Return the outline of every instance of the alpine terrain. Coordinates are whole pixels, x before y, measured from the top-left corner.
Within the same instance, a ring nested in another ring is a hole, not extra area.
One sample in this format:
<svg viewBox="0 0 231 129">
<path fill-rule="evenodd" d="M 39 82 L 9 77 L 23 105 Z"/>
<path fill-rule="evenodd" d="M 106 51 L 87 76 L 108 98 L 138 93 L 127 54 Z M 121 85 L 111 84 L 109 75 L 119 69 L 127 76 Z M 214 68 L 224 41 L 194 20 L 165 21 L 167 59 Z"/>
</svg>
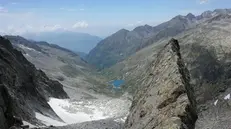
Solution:
<svg viewBox="0 0 231 129">
<path fill-rule="evenodd" d="M 45 34 L 47 37 L 30 38 L 19 36 L 10 35 L 0 36 L 0 129 L 25 129 L 29 128 L 50 129 L 231 129 L 231 98 L 230 100 L 231 89 L 231 9 L 216 9 L 213 11 L 206 11 L 199 15 L 195 15 L 190 13 L 185 16 L 181 15 L 176 16 L 171 19 L 156 26 L 145 25 L 136 27 L 132 30 L 122 29 L 101 40 L 96 37 L 87 35 L 86 39 L 97 41 L 94 45 L 81 51 L 75 49 L 75 45 L 70 44 L 66 46 L 65 42 L 78 42 L 85 43 L 81 38 L 71 33 L 59 35 L 52 37 L 54 33 L 50 34 Z M 87 26 L 85 24 L 77 24 L 76 26 L 82 29 Z M 205 4 L 204 0 L 200 4 Z"/>
</svg>

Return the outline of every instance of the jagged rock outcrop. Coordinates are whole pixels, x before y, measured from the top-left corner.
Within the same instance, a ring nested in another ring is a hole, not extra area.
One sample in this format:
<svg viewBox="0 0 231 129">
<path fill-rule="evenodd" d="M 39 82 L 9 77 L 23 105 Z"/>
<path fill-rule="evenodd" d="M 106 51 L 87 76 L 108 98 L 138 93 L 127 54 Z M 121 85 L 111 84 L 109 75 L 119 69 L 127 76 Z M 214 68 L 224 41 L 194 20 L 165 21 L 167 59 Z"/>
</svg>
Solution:
<svg viewBox="0 0 231 129">
<path fill-rule="evenodd" d="M 38 112 L 42 114 L 47 116 L 51 116 L 55 119 L 60 120 L 60 119 L 51 108 L 47 102 L 49 97 L 62 98 L 68 98 L 67 94 L 64 92 L 63 87 L 59 82 L 50 80 L 41 70 L 37 70 L 34 65 L 29 62 L 23 55 L 20 51 L 14 49 L 10 42 L 6 39 L 0 36 L 0 107 L 1 105 L 0 112 L 0 129 L 7 129 L 11 126 L 15 124 L 13 118 L 13 116 L 17 117 L 21 119 L 32 123 L 33 124 L 40 123 L 35 117 L 35 112 Z"/>
<path fill-rule="evenodd" d="M 125 129 L 193 129 L 197 118 L 196 101 L 194 95 L 194 90 L 190 83 L 190 78 L 189 73 L 187 69 L 184 64 L 183 60 L 180 53 L 180 48 L 177 40 L 172 39 L 164 48 L 158 55 L 156 60 L 152 63 L 149 69 L 147 69 L 147 75 L 143 79 L 142 85 L 136 93 L 131 107 L 131 111 L 129 115 L 125 124 Z"/>
</svg>

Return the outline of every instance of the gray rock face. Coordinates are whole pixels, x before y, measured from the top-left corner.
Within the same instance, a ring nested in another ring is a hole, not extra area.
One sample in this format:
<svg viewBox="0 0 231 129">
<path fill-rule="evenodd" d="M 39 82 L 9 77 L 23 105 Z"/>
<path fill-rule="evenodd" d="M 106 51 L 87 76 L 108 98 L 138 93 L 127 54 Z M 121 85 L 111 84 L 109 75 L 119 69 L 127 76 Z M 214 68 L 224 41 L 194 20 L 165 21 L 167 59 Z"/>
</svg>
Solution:
<svg viewBox="0 0 231 129">
<path fill-rule="evenodd" d="M 231 127 L 231 100 L 229 99 L 224 99 L 225 97 L 231 93 L 231 89 L 230 88 L 226 90 L 226 92 L 220 94 L 216 99 L 209 101 L 207 101 L 203 106 L 203 110 L 202 108 L 199 112 L 198 120 L 197 120 L 195 129 L 230 129 Z"/>
<path fill-rule="evenodd" d="M 0 95 L 1 95 L 0 103 L 2 107 L 0 113 L 1 111 L 1 117 L 0 125 L 4 127 L 3 129 L 7 128 L 7 125 L 3 125 L 1 122 L 7 121 L 9 128 L 12 124 L 10 119 L 13 115 L 19 117 L 19 118 L 35 124 L 35 123 L 39 123 L 35 118 L 35 112 L 39 112 L 43 114 L 52 116 L 58 120 L 60 119 L 54 112 L 48 104 L 47 102 L 49 97 L 62 98 L 68 98 L 67 94 L 64 92 L 63 87 L 59 82 L 50 80 L 41 70 L 37 70 L 34 65 L 29 62 L 19 51 L 14 49 L 10 42 L 6 39 L 0 36 L 0 85 L 1 91 Z"/>
<path fill-rule="evenodd" d="M 132 104 L 131 111 L 128 117 L 125 125 L 125 129 L 193 129 L 195 122 L 197 118 L 196 109 L 196 100 L 195 100 L 193 87 L 190 85 L 190 81 L 189 72 L 185 66 L 180 53 L 180 48 L 177 40 L 172 39 L 164 48 L 158 55 L 156 60 L 152 63 L 150 68 L 147 68 L 146 75 L 143 79 L 142 86 L 136 93 Z"/>
<path fill-rule="evenodd" d="M 11 104 L 11 100 L 8 93 L 7 89 L 2 85 L 0 85 L 0 128 L 3 129 L 8 129 L 10 126 L 14 124 L 12 110 Z"/>
</svg>

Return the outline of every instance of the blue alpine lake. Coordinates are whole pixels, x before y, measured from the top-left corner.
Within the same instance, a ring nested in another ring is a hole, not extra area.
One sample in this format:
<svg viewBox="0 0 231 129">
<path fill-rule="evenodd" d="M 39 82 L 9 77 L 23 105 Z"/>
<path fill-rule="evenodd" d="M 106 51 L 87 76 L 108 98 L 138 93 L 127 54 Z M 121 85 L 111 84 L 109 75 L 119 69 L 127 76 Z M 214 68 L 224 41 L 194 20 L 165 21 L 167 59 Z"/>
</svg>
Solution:
<svg viewBox="0 0 231 129">
<path fill-rule="evenodd" d="M 125 83 L 125 81 L 123 80 L 114 80 L 110 82 L 115 88 L 121 88 L 119 87 Z"/>
</svg>

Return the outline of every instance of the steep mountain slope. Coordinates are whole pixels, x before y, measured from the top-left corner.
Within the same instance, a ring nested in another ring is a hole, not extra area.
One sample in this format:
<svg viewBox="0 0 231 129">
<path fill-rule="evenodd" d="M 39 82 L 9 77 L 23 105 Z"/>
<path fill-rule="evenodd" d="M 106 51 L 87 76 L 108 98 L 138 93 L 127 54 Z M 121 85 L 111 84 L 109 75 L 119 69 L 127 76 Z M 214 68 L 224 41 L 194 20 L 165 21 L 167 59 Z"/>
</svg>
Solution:
<svg viewBox="0 0 231 129">
<path fill-rule="evenodd" d="M 146 76 L 143 76 L 142 80 L 142 86 L 136 93 L 132 105 L 130 114 L 127 119 L 125 126 L 125 129 L 187 129 L 193 129 L 197 118 L 196 109 L 196 101 L 194 95 L 193 87 L 190 85 L 190 81 L 189 72 L 185 66 L 182 58 L 180 52 L 180 48 L 177 40 L 173 39 L 159 52 L 157 58 L 150 66 L 146 71 Z"/>
<path fill-rule="evenodd" d="M 86 58 L 87 54 L 83 52 L 74 52 L 77 53 L 82 59 L 86 60 Z"/>
<path fill-rule="evenodd" d="M 65 90 L 71 98 L 93 97 L 90 93 L 106 93 L 110 95 L 106 80 L 95 72 L 93 68 L 88 64 L 80 57 L 78 55 L 71 51 L 53 44 L 49 44 L 45 42 L 40 42 L 30 41 L 23 38 L 19 36 L 4 36 L 8 39 L 13 43 L 16 48 L 22 51 L 27 59 L 34 64 L 38 68 L 42 70 L 51 78 L 58 81 L 64 85 Z"/>
<path fill-rule="evenodd" d="M 60 98 L 61 99 L 68 98 L 67 94 L 64 92 L 63 87 L 58 81 L 53 81 L 48 78 L 41 70 L 37 70 L 34 65 L 29 62 L 23 55 L 20 51 L 14 49 L 10 42 L 6 39 L 0 36 L 0 97 L 0 102 L 1 106 L 0 111 L 0 129 L 8 129 L 11 125 L 17 124 L 12 116 L 16 116 L 25 121 L 30 122 L 34 124 L 42 123 L 35 118 L 36 112 L 48 116 L 52 117 L 57 120 L 62 121 L 55 113 L 51 108 L 47 102 L 50 97 Z"/>
<path fill-rule="evenodd" d="M 66 31 L 57 31 L 53 32 L 44 32 L 39 34 L 27 33 L 29 34 L 24 34 L 23 37 L 25 37 L 28 39 L 30 39 L 38 41 L 46 41 L 50 43 L 56 44 L 65 48 L 69 49 L 73 51 L 76 51 L 88 53 L 90 50 L 94 48 L 101 39 L 101 38 L 89 34 L 76 32 Z"/>
<path fill-rule="evenodd" d="M 199 18 L 190 13 L 186 16 L 182 16 L 180 15 L 175 17 L 169 21 L 166 22 L 154 27 L 152 27 L 148 25 L 140 26 L 131 31 L 130 31 L 123 29 L 108 37 L 100 42 L 89 54 L 87 58 L 88 61 L 92 64 L 96 65 L 100 69 L 109 67 L 123 60 L 129 56 L 133 54 L 139 50 L 161 39 L 167 38 L 173 36 L 174 36 L 188 29 L 193 27 L 205 17 L 199 19 Z"/>
<path fill-rule="evenodd" d="M 229 35 L 230 31 L 228 31 L 229 27 L 230 23 L 229 25 L 230 15 L 228 14 L 214 14 L 214 16 L 206 20 L 199 24 L 195 27 L 187 30 L 175 36 L 178 40 L 179 38 L 180 43 L 183 47 L 182 48 L 183 52 L 187 52 L 187 54 L 192 51 L 197 53 L 204 52 L 199 50 L 197 52 L 195 48 L 190 48 L 191 46 L 193 47 L 202 46 L 204 50 L 205 49 L 210 48 L 210 46 L 216 48 L 216 49 L 212 51 L 215 51 L 223 54 L 222 56 L 228 56 L 223 52 L 223 47 L 229 46 L 228 41 L 229 43 Z M 153 43 L 149 46 L 145 48 L 134 54 L 125 60 L 125 61 L 118 63 L 110 68 L 103 71 L 102 72 L 112 79 L 119 79 L 117 78 L 124 79 L 130 83 L 135 84 L 136 81 L 132 81 L 134 78 L 134 80 L 138 80 L 140 79 L 135 79 L 143 70 L 143 68 L 147 67 L 151 61 L 155 59 L 158 52 L 166 43 L 166 42 L 171 39 L 165 38 Z M 213 56 L 217 56 L 218 54 L 214 54 L 214 52 L 212 52 Z M 186 53 L 182 53 L 183 56 L 186 56 Z M 188 59 L 192 58 L 189 55 Z M 219 59 L 220 57 L 222 55 L 219 55 Z M 185 62 L 189 64 L 190 62 Z M 133 78 L 131 81 L 129 79 Z M 206 48 L 203 47 L 206 46 Z"/>
<path fill-rule="evenodd" d="M 183 58 L 190 73 L 191 79 L 191 85 L 194 86 L 196 99 L 198 104 L 197 106 L 198 110 L 198 120 L 196 123 L 196 128 L 200 129 L 213 128 L 219 128 L 223 129 L 230 128 L 228 123 L 230 123 L 230 110 L 228 110 L 229 96 L 231 83 L 230 82 L 230 55 L 231 43 L 230 45 L 231 37 L 231 16 L 229 12 L 223 13 L 217 13 L 217 11 L 212 12 L 212 17 L 202 21 L 202 22 L 195 27 L 187 30 L 182 33 L 174 37 L 179 40 L 179 43 L 181 47 L 181 53 Z M 125 91 L 130 91 L 132 94 L 139 86 L 142 87 L 142 78 L 146 73 L 143 72 L 149 67 L 152 61 L 157 59 L 157 54 L 164 46 L 169 39 L 163 39 L 158 41 L 136 53 L 124 61 L 117 64 L 111 68 L 104 71 L 106 75 L 110 76 L 111 72 L 116 74 L 110 78 L 116 78 L 123 79 L 127 82 L 123 87 Z M 217 99 L 218 103 L 214 104 Z"/>
</svg>

